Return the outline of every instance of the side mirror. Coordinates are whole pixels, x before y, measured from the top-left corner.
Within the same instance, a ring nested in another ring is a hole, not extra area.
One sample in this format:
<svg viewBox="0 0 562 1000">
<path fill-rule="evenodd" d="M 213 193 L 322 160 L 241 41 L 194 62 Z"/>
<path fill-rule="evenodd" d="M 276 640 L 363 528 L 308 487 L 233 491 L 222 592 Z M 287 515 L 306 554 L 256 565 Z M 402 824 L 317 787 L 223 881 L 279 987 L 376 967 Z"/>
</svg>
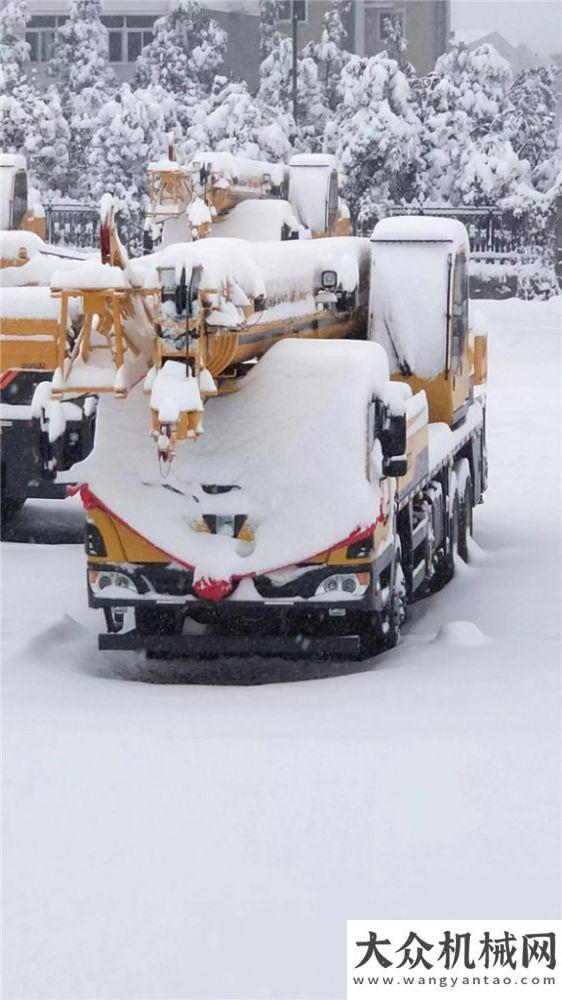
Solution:
<svg viewBox="0 0 562 1000">
<path fill-rule="evenodd" d="M 406 451 L 407 431 L 405 415 L 389 415 L 386 420 L 380 434 L 382 452 L 385 459 L 391 459 L 395 456 L 403 456 Z"/>
<path fill-rule="evenodd" d="M 326 290 L 332 290 L 336 288 L 338 283 L 338 276 L 337 271 L 331 269 L 322 271 L 321 279 L 322 281 L 322 288 Z"/>
<path fill-rule="evenodd" d="M 184 266 L 181 273 L 180 283 L 176 286 L 175 295 L 176 315 L 181 316 L 186 312 L 188 299 L 186 279 L 186 270 Z"/>
<path fill-rule="evenodd" d="M 406 475 L 408 470 L 408 462 L 406 457 L 399 456 L 383 460 L 383 474 L 388 477 L 400 478 Z"/>
</svg>

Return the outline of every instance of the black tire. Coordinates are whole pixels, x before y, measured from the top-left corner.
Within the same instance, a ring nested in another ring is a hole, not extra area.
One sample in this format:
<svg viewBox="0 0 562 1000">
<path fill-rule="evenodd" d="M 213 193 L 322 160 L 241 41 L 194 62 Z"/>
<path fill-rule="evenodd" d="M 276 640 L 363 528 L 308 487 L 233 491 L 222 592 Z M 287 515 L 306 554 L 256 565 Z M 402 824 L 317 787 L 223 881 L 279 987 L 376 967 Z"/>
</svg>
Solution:
<svg viewBox="0 0 562 1000">
<path fill-rule="evenodd" d="M 389 627 L 383 632 L 383 649 L 393 649 L 397 644 L 399 639 L 402 625 L 406 618 L 406 584 L 402 566 L 401 549 L 399 545 L 395 551 L 392 593 L 384 623 Z"/>
<path fill-rule="evenodd" d="M 402 568 L 401 549 L 399 544 L 395 551 L 392 575 L 392 592 L 387 607 L 380 613 L 374 613 L 366 618 L 361 635 L 361 658 L 365 659 L 374 656 L 380 652 L 393 648 L 397 645 L 402 625 L 406 617 L 406 587 L 404 574 Z"/>
<path fill-rule="evenodd" d="M 22 508 L 26 501 L 26 498 L 10 498 L 2 496 L 1 501 L 1 510 L 0 512 L 2 525 L 8 524 L 13 518 Z"/>
<path fill-rule="evenodd" d="M 464 488 L 459 505 L 458 534 L 458 553 L 461 559 L 467 564 L 469 560 L 469 540 L 472 536 L 473 532 L 473 492 L 471 479 L 467 478 L 465 482 Z"/>
<path fill-rule="evenodd" d="M 441 589 L 453 578 L 455 570 L 455 558 L 458 551 L 459 507 L 458 492 L 455 490 L 451 514 L 449 521 L 445 550 L 438 553 L 438 560 L 429 583 L 429 591 L 433 593 Z"/>
<path fill-rule="evenodd" d="M 153 635 L 165 635 L 176 634 L 178 631 L 178 621 L 174 609 L 163 607 L 156 608 L 135 608 L 135 620 L 136 628 L 140 635 L 146 636 Z"/>
</svg>

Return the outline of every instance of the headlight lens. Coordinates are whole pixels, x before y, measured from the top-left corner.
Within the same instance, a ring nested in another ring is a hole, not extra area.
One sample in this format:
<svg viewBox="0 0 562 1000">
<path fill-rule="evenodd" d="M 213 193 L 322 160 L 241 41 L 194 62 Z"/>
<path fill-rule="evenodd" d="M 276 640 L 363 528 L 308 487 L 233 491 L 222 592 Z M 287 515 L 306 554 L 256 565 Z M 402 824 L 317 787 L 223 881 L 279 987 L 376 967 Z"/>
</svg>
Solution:
<svg viewBox="0 0 562 1000">
<path fill-rule="evenodd" d="M 370 573 L 336 573 L 324 579 L 318 586 L 315 592 L 315 597 L 329 596 L 333 598 L 345 599 L 350 597 L 361 598 L 366 592 L 370 582 Z"/>
<path fill-rule="evenodd" d="M 110 588 L 117 588 L 121 590 L 126 590 L 138 594 L 138 589 L 134 581 L 124 573 L 106 570 L 100 571 L 90 571 L 89 576 L 91 586 L 95 592 L 102 593 Z"/>
</svg>

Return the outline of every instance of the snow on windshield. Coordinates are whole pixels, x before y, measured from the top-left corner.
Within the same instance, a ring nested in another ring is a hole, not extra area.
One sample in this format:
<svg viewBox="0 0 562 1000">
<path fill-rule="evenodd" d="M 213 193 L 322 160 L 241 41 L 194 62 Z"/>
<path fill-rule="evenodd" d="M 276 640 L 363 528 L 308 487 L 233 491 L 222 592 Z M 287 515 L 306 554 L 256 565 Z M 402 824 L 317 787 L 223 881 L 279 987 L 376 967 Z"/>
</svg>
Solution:
<svg viewBox="0 0 562 1000">
<path fill-rule="evenodd" d="M 373 255 L 369 339 L 374 340 L 386 349 L 391 372 L 411 373 L 430 380 L 444 370 L 446 359 L 447 294 L 448 286 L 448 244 L 393 243 L 373 242 Z"/>
</svg>

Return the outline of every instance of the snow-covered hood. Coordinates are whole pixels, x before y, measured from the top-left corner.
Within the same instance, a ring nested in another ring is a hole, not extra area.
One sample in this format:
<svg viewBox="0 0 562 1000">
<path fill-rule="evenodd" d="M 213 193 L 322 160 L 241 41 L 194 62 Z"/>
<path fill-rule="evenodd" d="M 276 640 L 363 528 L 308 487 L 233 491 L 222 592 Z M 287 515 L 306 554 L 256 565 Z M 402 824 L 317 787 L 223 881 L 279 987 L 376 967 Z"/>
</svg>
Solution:
<svg viewBox="0 0 562 1000">
<path fill-rule="evenodd" d="M 180 445 L 168 479 L 159 474 L 154 443 L 148 435 L 149 405 L 140 388 L 133 391 L 126 402 L 108 397 L 100 399 L 94 452 L 83 464 L 73 467 L 67 478 L 87 484 L 90 491 L 107 509 L 175 561 L 195 569 L 196 579 L 230 580 L 298 563 L 333 546 L 356 532 L 372 528 L 381 514 L 380 486 L 367 480 L 367 408 L 372 395 L 389 399 L 388 362 L 380 345 L 358 342 L 283 341 L 275 346 L 243 381 L 237 394 L 208 401 L 204 416 L 205 437 L 197 442 Z M 236 538 L 195 530 L 204 514 L 244 515 L 255 531 L 254 542 L 242 544 Z M 237 487 L 224 494 L 208 495 L 201 484 Z"/>
</svg>

